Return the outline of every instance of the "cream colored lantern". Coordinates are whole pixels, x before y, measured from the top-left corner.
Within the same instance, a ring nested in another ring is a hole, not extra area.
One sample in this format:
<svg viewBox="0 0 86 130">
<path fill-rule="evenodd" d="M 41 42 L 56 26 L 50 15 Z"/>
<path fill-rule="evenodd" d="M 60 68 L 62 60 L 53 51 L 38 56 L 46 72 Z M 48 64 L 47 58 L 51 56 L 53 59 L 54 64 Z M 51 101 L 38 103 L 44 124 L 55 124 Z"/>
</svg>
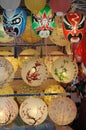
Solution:
<svg viewBox="0 0 86 130">
<path fill-rule="evenodd" d="M 68 97 L 58 97 L 54 99 L 53 99 L 50 105 L 49 106 L 48 110 L 49 112 L 49 116 L 53 122 L 57 124 L 58 125 L 67 125 L 71 123 L 72 123 L 76 116 L 77 112 L 77 108 L 73 100 L 72 100 Z"/>
<path fill-rule="evenodd" d="M 64 93 L 63 94 L 64 97 L 66 93 L 65 89 L 60 85 L 58 84 L 52 84 L 48 86 L 44 91 L 44 93 L 52 93 L 50 94 L 54 93 L 58 93 L 60 95 L 55 95 L 51 96 L 53 95 L 49 96 L 44 96 L 44 98 L 43 98 L 47 105 L 49 105 L 53 99 L 57 97 L 57 96 L 61 96 L 60 93 Z"/>
<path fill-rule="evenodd" d="M 32 59 L 28 61 L 23 67 L 21 71 L 21 74 L 22 78 L 25 82 L 26 83 L 31 86 L 35 86 L 33 87 L 37 86 L 40 86 L 44 81 L 45 80 L 47 79 L 47 70 L 45 64 L 39 59 Z"/>
<path fill-rule="evenodd" d="M 19 54 L 18 61 L 20 68 L 22 68 L 24 64 L 28 62 L 30 59 L 34 57 L 38 57 L 39 54 L 37 50 L 33 49 L 25 49 Z M 24 57 L 24 55 L 25 55 L 25 56 Z"/>
<path fill-rule="evenodd" d="M 14 68 L 14 72 L 16 72 L 18 68 L 18 59 L 16 58 L 14 58 L 14 56 L 13 52 L 7 51 L 0 51 L 0 55 L 4 56 L 9 62 L 11 62 Z"/>
<path fill-rule="evenodd" d="M 16 101 L 9 97 L 0 97 L 0 125 L 6 125 L 12 123 L 12 121 L 14 121 L 18 114 L 18 106 L 16 102 L 14 102 Z"/>
<path fill-rule="evenodd" d="M 51 67 L 53 62 L 60 57 L 60 54 L 62 56 L 64 54 L 60 51 L 53 51 L 47 55 L 44 59 L 44 62 L 47 67 L 48 70 L 51 74 Z"/>
<path fill-rule="evenodd" d="M 3 87 L 12 81 L 14 77 L 14 69 L 11 63 L 6 59 L 4 57 L 0 57 L 0 87 Z"/>
<path fill-rule="evenodd" d="M 27 124 L 33 126 L 40 125 L 43 121 L 44 123 L 44 121 L 47 117 L 48 113 L 47 108 L 47 106 L 43 100 L 39 98 L 38 98 L 31 97 L 27 99 L 21 104 L 20 109 L 20 111 L 19 111 L 21 119 Z"/>
<path fill-rule="evenodd" d="M 59 82 L 68 83 L 70 82 L 77 76 L 78 72 L 78 67 L 76 62 L 74 61 L 73 60 L 71 57 L 63 56 L 65 57 L 61 57 L 56 60 L 55 61 L 52 65 L 51 71 L 53 72 L 51 72 L 54 79 Z"/>
</svg>

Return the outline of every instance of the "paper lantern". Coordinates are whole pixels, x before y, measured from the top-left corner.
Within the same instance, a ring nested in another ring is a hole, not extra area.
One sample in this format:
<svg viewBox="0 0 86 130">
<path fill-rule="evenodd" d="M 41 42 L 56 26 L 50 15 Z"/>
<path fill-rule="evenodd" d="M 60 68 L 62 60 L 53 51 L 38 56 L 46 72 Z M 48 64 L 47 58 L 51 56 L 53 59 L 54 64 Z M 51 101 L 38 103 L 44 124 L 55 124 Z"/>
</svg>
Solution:
<svg viewBox="0 0 86 130">
<path fill-rule="evenodd" d="M 6 59 L 2 57 L 0 57 L 0 87 L 2 87 L 6 85 L 12 81 L 14 77 L 14 69 L 11 63 Z"/>
<path fill-rule="evenodd" d="M 34 57 L 35 57 L 39 55 L 37 50 L 33 49 L 25 49 L 19 54 L 18 61 L 20 67 L 21 69 L 24 65 L 25 64 L 31 59 Z M 22 57 L 22 55 L 23 55 L 23 56 Z M 24 57 L 24 55 L 25 55 L 25 56 Z"/>
<path fill-rule="evenodd" d="M 58 97 L 54 99 L 53 100 L 49 106 L 48 109 L 49 113 L 49 117 L 50 117 L 52 121 L 58 125 L 67 125 L 73 122 L 73 121 L 76 117 L 77 111 L 76 105 L 75 105 L 74 101 L 67 97 Z"/>
<path fill-rule="evenodd" d="M 29 43 L 35 43 L 41 40 L 41 38 L 39 36 L 35 35 L 35 34 L 31 27 L 31 19 L 29 15 L 27 18 L 26 26 L 24 31 L 22 35 L 21 34 L 21 38 L 25 41 Z"/>
<path fill-rule="evenodd" d="M 0 125 L 6 125 L 12 123 L 12 121 L 14 121 L 18 114 L 18 107 L 16 102 L 14 102 L 16 101 L 9 97 L 0 97 Z"/>
<path fill-rule="evenodd" d="M 54 17 L 55 17 L 53 13 L 52 12 L 51 8 L 49 6 L 45 6 L 42 10 L 40 10 L 38 14 L 32 14 L 32 29 L 34 30 L 35 34 L 41 37 L 42 38 L 46 38 L 50 35 L 51 35 L 52 32 L 55 24 L 54 21 Z"/>
<path fill-rule="evenodd" d="M 71 4 L 70 0 L 50 0 L 49 4 L 54 13 L 58 13 L 62 12 L 63 13 L 67 12 L 71 5 Z"/>
<path fill-rule="evenodd" d="M 0 15 L 0 41 L 1 43 L 5 43 L 13 41 L 15 39 L 12 37 L 8 37 L 10 36 L 6 34 L 3 27 L 3 23 L 1 22 L 3 22 L 3 18 L 2 17 L 4 16 Z"/>
<path fill-rule="evenodd" d="M 46 0 L 41 0 L 43 1 L 39 0 L 25 0 L 25 5 L 32 13 L 36 14 L 45 6 L 46 2 Z"/>
<path fill-rule="evenodd" d="M 13 88 L 9 85 L 7 86 L 2 87 L 4 88 L 0 88 L 0 95 L 9 94 L 7 95 L 11 94 L 14 94 L 14 92 Z"/>
<path fill-rule="evenodd" d="M 23 79 L 25 82 L 26 83 L 31 86 L 35 86 L 33 87 L 41 85 L 44 81 L 45 80 L 47 79 L 47 70 L 45 64 L 39 59 L 34 59 L 36 60 L 32 59 L 28 61 L 23 67 L 21 71 L 21 75 Z"/>
<path fill-rule="evenodd" d="M 52 33 L 49 37 L 50 40 L 57 45 L 62 46 L 67 46 L 65 45 L 70 44 L 69 41 L 66 40 L 63 33 L 62 24 L 62 17 L 56 16 L 55 19 L 55 26 Z"/>
<path fill-rule="evenodd" d="M 72 12 L 65 14 L 63 20 L 63 29 L 64 35 L 67 40 L 72 43 L 76 43 L 81 41 L 83 37 L 85 31 L 84 27 L 85 21 L 85 17 L 82 13 L 78 12 Z"/>
<path fill-rule="evenodd" d="M 19 36 L 23 33 L 26 26 L 27 14 L 25 10 L 21 8 L 17 8 L 14 12 L 15 13 L 11 16 L 7 16 L 6 11 L 5 9 L 3 12 L 3 26 L 5 31 L 10 37 L 14 37 L 15 38 Z"/>
<path fill-rule="evenodd" d="M 64 93 L 65 94 L 66 91 L 65 90 L 61 85 L 57 84 L 52 84 L 48 86 L 49 87 L 45 89 L 44 92 L 45 93 L 52 93 L 50 94 L 55 93 Z M 49 105 L 53 99 L 57 97 L 58 96 L 62 96 L 62 95 L 54 95 L 52 96 L 44 96 L 44 98 L 43 98 L 47 105 Z M 63 95 L 64 96 L 66 95 Z"/>
<path fill-rule="evenodd" d="M 14 72 L 16 72 L 18 68 L 18 59 L 16 58 L 14 58 L 14 54 L 12 52 L 8 51 L 0 51 L 0 55 L 5 56 L 6 59 L 10 62 L 11 62 L 12 66 L 13 64 Z M 11 56 L 10 57 L 10 55 L 11 55 Z"/>
<path fill-rule="evenodd" d="M 20 4 L 21 0 L 13 0 L 15 1 L 9 0 L 2 0 L 4 1 L 0 0 L 0 4 L 2 7 L 3 8 L 7 10 L 9 9 L 16 10 L 14 9 L 18 8 L 19 4 Z"/>
<path fill-rule="evenodd" d="M 53 62 L 60 57 L 60 54 L 62 57 L 63 53 L 60 51 L 54 51 L 50 52 L 45 58 L 44 56 L 44 62 L 47 67 L 47 69 L 51 74 L 51 70 L 52 64 Z"/>
<path fill-rule="evenodd" d="M 65 56 L 63 57 L 61 57 L 56 60 L 55 61 L 52 65 L 51 72 L 52 70 L 51 74 L 52 73 L 53 78 L 59 82 L 68 83 L 70 82 L 77 76 L 78 72 L 78 67 L 75 61 L 73 61 L 73 59 L 69 57 Z"/>
<path fill-rule="evenodd" d="M 43 100 L 39 98 L 37 98 L 31 97 L 27 99 L 21 104 L 19 113 L 22 120 L 27 124 L 32 126 L 36 126 L 42 123 L 43 121 L 44 123 L 44 121 L 47 117 L 48 113 L 47 108 L 47 106 Z"/>
</svg>

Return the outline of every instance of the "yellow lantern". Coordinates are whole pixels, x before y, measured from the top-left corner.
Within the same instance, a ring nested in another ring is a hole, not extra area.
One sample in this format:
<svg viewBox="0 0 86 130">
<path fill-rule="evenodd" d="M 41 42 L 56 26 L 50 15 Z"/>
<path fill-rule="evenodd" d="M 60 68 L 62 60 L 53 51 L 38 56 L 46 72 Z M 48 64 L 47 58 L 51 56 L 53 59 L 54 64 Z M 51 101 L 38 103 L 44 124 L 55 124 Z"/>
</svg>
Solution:
<svg viewBox="0 0 86 130">
<path fill-rule="evenodd" d="M 54 51 L 50 52 L 44 59 L 44 62 L 47 67 L 48 70 L 51 74 L 51 67 L 53 62 L 61 56 L 59 55 L 63 55 L 64 54 L 60 51 Z"/>
<path fill-rule="evenodd" d="M 35 34 L 31 27 L 32 25 L 31 24 L 31 20 L 29 15 L 27 18 L 26 27 L 22 35 L 21 36 L 22 39 L 26 42 L 31 43 L 35 43 L 41 40 L 41 38 L 39 36 L 35 35 Z"/>
<path fill-rule="evenodd" d="M 0 100 L 0 125 L 3 126 L 1 125 L 6 125 L 12 123 L 12 121 L 15 121 L 13 120 L 17 117 L 18 113 L 18 106 L 16 102 L 14 102 L 16 101 L 9 97 L 1 97 Z"/>
<path fill-rule="evenodd" d="M 20 67 L 21 69 L 25 63 L 26 64 L 30 59 L 32 59 L 35 55 L 35 57 L 38 56 L 38 51 L 34 49 L 26 49 L 22 51 L 19 55 L 18 59 L 18 63 Z M 23 56 L 22 57 L 22 55 L 23 55 Z M 25 55 L 25 56 L 24 57 L 24 55 Z"/>
<path fill-rule="evenodd" d="M 45 5 L 46 4 L 46 0 L 25 0 L 25 5 L 33 14 L 37 14 Z"/>
<path fill-rule="evenodd" d="M 38 98 L 31 97 L 27 99 L 21 104 L 19 112 L 21 119 L 27 124 L 32 126 L 36 126 L 42 123 L 43 121 L 44 123 L 44 121 L 47 117 L 48 113 L 47 106 L 43 100 L 39 98 Z"/>
<path fill-rule="evenodd" d="M 74 101 L 72 100 L 68 97 L 58 97 L 54 99 L 53 99 L 51 103 L 48 108 L 49 113 L 49 117 L 50 117 L 52 121 L 58 125 L 67 125 L 71 123 L 72 123 L 76 116 L 77 112 L 77 108 Z"/>
<path fill-rule="evenodd" d="M 10 63 L 11 61 L 11 65 L 12 64 L 14 68 L 14 72 L 16 72 L 18 68 L 18 59 L 16 58 L 14 58 L 14 54 L 12 52 L 6 51 L 0 51 L 0 55 L 5 56 L 5 57 Z"/>
<path fill-rule="evenodd" d="M 39 86 L 46 80 L 47 80 L 47 70 L 45 64 L 39 59 L 32 59 L 28 61 L 23 67 L 21 71 L 21 74 L 22 78 L 25 82 L 26 83 L 29 85 L 34 87 Z"/>
<path fill-rule="evenodd" d="M 63 33 L 62 24 L 62 17 L 57 16 L 59 17 L 57 17 L 56 15 L 55 24 L 56 24 L 51 35 L 49 37 L 50 40 L 57 45 L 62 46 L 67 46 L 65 45 L 70 44 L 65 38 Z"/>
<path fill-rule="evenodd" d="M 8 85 L 9 86 L 6 86 L 2 88 L 0 88 L 0 95 L 9 94 L 7 95 L 14 94 L 14 91 L 12 87 Z"/>
<path fill-rule="evenodd" d="M 55 93 L 63 93 L 64 96 L 66 96 L 64 94 L 67 92 L 65 90 L 61 85 L 57 84 L 53 84 L 55 85 L 51 84 L 53 85 L 47 86 L 49 87 L 45 89 L 44 92 L 45 93 L 52 93 L 50 94 Z M 44 96 L 44 100 L 48 106 L 50 104 L 52 100 L 58 96 L 61 96 L 59 95 L 52 95 L 54 96 L 50 95 L 52 96 Z"/>
<path fill-rule="evenodd" d="M 10 36 L 6 34 L 4 30 L 3 26 L 2 22 L 3 23 L 2 15 L 0 15 L 0 41 L 1 43 L 5 43 L 13 41 L 15 39 L 12 37 L 8 37 Z"/>
<path fill-rule="evenodd" d="M 78 67 L 76 62 L 74 61 L 73 60 L 71 57 L 63 56 L 61 57 L 56 60 L 55 61 L 52 65 L 52 69 L 50 70 L 53 72 L 51 72 L 54 79 L 59 82 L 65 83 L 69 83 L 70 82 L 77 76 L 78 72 Z"/>
</svg>

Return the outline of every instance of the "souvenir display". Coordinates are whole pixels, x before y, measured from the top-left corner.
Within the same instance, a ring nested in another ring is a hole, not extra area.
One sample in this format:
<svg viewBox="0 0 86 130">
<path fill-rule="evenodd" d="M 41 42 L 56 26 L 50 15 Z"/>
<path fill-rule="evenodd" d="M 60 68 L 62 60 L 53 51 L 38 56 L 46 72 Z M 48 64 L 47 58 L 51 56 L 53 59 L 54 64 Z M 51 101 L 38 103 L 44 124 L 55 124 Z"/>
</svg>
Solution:
<svg viewBox="0 0 86 130">
<path fill-rule="evenodd" d="M 21 104 L 20 109 L 20 111 L 19 111 L 21 119 L 27 124 L 32 126 L 36 126 L 40 124 L 45 121 L 45 120 L 47 117 L 48 113 L 47 106 L 43 100 L 39 98 L 37 98 L 31 97 L 27 99 Z"/>
<path fill-rule="evenodd" d="M 46 79 L 47 81 L 47 70 L 45 64 L 39 59 L 34 59 L 36 60 L 32 59 L 30 60 L 22 67 L 21 74 L 22 78 L 25 82 L 26 83 L 31 86 L 35 86 L 33 87 L 41 85 Z"/>
<path fill-rule="evenodd" d="M 5 9 L 3 12 L 3 26 L 5 31 L 10 37 L 14 37 L 15 38 L 19 36 L 23 33 L 26 26 L 27 14 L 25 10 L 21 8 L 17 8 L 14 12 L 12 16 L 7 16 L 6 11 Z"/>
<path fill-rule="evenodd" d="M 54 99 L 53 99 L 51 103 L 48 108 L 49 113 L 49 117 L 50 117 L 52 121 L 58 125 L 62 125 L 62 126 L 70 124 L 72 122 L 74 122 L 72 121 L 76 118 L 77 112 L 77 108 L 74 101 L 72 100 L 68 97 L 58 97 Z"/>
<path fill-rule="evenodd" d="M 65 56 L 63 57 L 61 57 L 56 60 L 55 61 L 52 65 L 51 72 L 54 79 L 59 82 L 68 83 L 70 82 L 77 76 L 78 72 L 78 67 L 76 62 L 75 61 L 74 62 L 72 58 Z"/>
<path fill-rule="evenodd" d="M 55 25 L 54 18 L 55 16 L 52 12 L 51 8 L 47 6 L 46 6 L 41 10 L 40 10 L 38 14 L 32 14 L 32 29 L 34 30 L 35 34 L 36 34 L 42 38 L 46 38 L 50 35 L 51 35 L 52 32 Z"/>
<path fill-rule="evenodd" d="M 67 40 L 72 43 L 77 43 L 81 41 L 85 32 L 84 26 L 85 22 L 85 17 L 82 13 L 76 12 L 71 12 L 66 14 L 65 13 L 63 20 L 63 29 L 64 35 Z"/>
<path fill-rule="evenodd" d="M 18 113 L 18 106 L 16 102 L 14 102 L 16 101 L 9 97 L 0 97 L 0 125 L 3 126 L 1 125 L 6 125 L 12 123 L 12 120 L 13 122 L 16 117 L 17 117 Z"/>
<path fill-rule="evenodd" d="M 3 87 L 12 81 L 14 77 L 14 69 L 11 63 L 6 59 L 2 57 L 0 57 L 0 87 Z"/>
<path fill-rule="evenodd" d="M 31 18 L 29 15 L 27 18 L 26 26 L 24 31 L 22 35 L 21 36 L 21 37 L 25 42 L 30 43 L 35 43 L 40 41 L 41 39 L 39 36 L 35 35 L 34 31 L 31 29 L 31 23 L 32 25 Z"/>
</svg>

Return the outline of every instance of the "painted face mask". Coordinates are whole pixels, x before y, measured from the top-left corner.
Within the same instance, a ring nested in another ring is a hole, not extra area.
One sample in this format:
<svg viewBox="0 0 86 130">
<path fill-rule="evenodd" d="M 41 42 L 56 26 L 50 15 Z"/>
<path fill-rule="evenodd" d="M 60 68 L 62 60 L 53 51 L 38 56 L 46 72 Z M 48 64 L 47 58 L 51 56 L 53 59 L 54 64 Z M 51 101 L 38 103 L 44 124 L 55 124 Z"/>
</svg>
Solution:
<svg viewBox="0 0 86 130">
<path fill-rule="evenodd" d="M 37 14 L 32 14 L 32 28 L 36 34 L 42 38 L 46 38 L 50 35 L 51 35 L 52 32 L 55 25 L 54 18 L 55 17 L 52 13 L 52 9 L 51 11 L 50 7 L 47 6 L 45 7 L 36 15 Z"/>
<path fill-rule="evenodd" d="M 84 15 L 78 12 L 79 13 L 69 13 L 64 16 L 63 21 L 63 30 L 65 38 L 71 42 L 72 43 L 76 43 L 81 41 L 83 37 L 84 33 L 84 29 L 85 19 Z"/>
<path fill-rule="evenodd" d="M 17 37 L 21 35 L 24 31 L 26 24 L 27 15 L 25 11 L 23 9 L 19 8 L 17 8 L 11 16 L 9 16 L 6 14 L 6 10 L 4 10 L 3 15 L 3 26 L 6 33 L 11 37 Z"/>
</svg>

